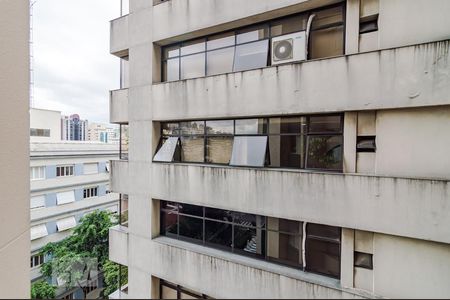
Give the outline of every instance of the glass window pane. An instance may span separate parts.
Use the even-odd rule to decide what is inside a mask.
[[[267,136],[235,136],[234,138],[232,154],[230,162],[231,165],[240,166],[244,166],[263,167],[265,162],[266,153],[267,145]]]
[[[203,134],[204,134],[204,129],[205,123],[202,121],[192,121],[188,122],[180,122],[180,126],[181,134],[184,135]]]
[[[244,254],[252,255],[263,256],[265,252],[265,231],[261,229],[251,228],[238,226],[234,226],[234,250],[239,253]]]
[[[165,62],[164,63],[164,76],[163,80],[166,81],[175,81],[180,79],[179,59],[180,58],[173,58],[175,59],[170,59]]]
[[[205,51],[205,39],[199,39],[201,40],[197,40],[184,43],[180,50],[181,55],[186,55],[200,52]]]
[[[306,30],[306,29],[308,17],[307,13],[302,15],[299,15],[282,19],[277,21],[271,22],[271,35],[272,37],[296,32]]]
[[[173,289],[164,285],[161,288],[161,299],[177,299],[177,290]]]
[[[341,6],[337,6],[339,7],[335,7],[318,11],[312,13],[316,15],[315,16],[311,25],[311,28],[314,29],[338,23],[343,22],[343,7]]]
[[[344,26],[338,26],[325,29],[311,31],[310,35],[309,50],[309,58],[312,59],[327,57],[343,55],[344,53]]]
[[[226,47],[235,45],[235,37],[234,32],[230,32],[222,34],[221,34],[209,37],[207,43],[207,50],[209,50]]]
[[[235,72],[265,67],[267,66],[268,56],[269,42],[268,40],[265,40],[252,43],[236,46],[233,70]]]
[[[339,243],[340,242],[341,234],[341,228],[333,226],[309,223],[308,225],[307,223],[307,235],[309,236],[313,236],[317,238],[324,238],[334,240]]]
[[[211,137],[207,138],[206,151],[207,149],[206,158],[206,162],[211,163],[229,164],[231,156],[233,143],[233,136],[228,137],[224,137],[218,136],[220,137]]]
[[[162,134],[165,135],[178,135],[179,133],[180,124],[178,123],[162,123],[161,126],[162,130]]]
[[[371,254],[359,252],[354,252],[354,266],[357,267],[365,268],[369,269],[373,269],[373,255]]]
[[[161,209],[167,212],[174,213],[172,214],[177,214],[178,212],[178,203],[173,202],[161,201]]]
[[[171,162],[175,159],[174,158],[175,151],[178,145],[179,138],[177,137],[169,137],[163,144],[154,157],[153,160],[159,162]]]
[[[331,116],[311,116],[309,122],[309,133],[338,133],[342,131],[341,120],[342,119],[340,115],[333,115]]]
[[[230,134],[232,135],[234,131],[233,129],[234,125],[233,124],[233,120],[219,120],[217,121],[206,121],[206,128],[207,134],[211,135],[214,134]]]
[[[204,77],[205,75],[205,53],[202,53],[198,54],[181,57],[181,79],[187,79],[191,78]]]
[[[173,46],[165,47],[163,53],[163,57],[166,58],[171,58],[179,56],[180,51],[179,48],[180,48],[179,45],[177,45]]]
[[[268,37],[268,28],[267,24],[262,26],[257,26],[248,28],[241,30],[239,30],[236,38],[237,44],[260,40]]]
[[[222,221],[233,222],[233,212],[226,210],[211,208],[206,207],[205,210],[205,217],[207,218],[214,219]]]
[[[202,137],[182,137],[181,140],[181,161],[186,162],[204,162],[204,138]]]
[[[267,255],[269,259],[283,263],[289,265],[296,266],[298,267],[302,265],[302,253],[301,249],[302,241],[302,236],[298,234],[296,235],[291,235],[278,232],[274,231],[268,231],[267,236]]]
[[[237,119],[239,120],[235,120],[235,134],[265,134],[267,129],[266,119]]]
[[[269,118],[269,134],[290,134],[288,133],[297,134],[306,134],[306,117],[283,117],[281,118]]]
[[[226,247],[231,249],[232,245],[232,225],[220,222],[211,221],[205,220],[205,242],[217,245]]]
[[[256,215],[243,213],[237,212],[233,212],[233,222],[236,224],[244,226],[251,226],[256,227],[257,223],[257,217]]]
[[[188,294],[181,292],[180,295],[180,299],[202,299],[202,297],[200,296],[194,296],[190,294]]]
[[[201,206],[192,205],[183,203],[179,203],[179,213],[184,214],[190,215],[203,217],[203,207]]]
[[[270,167],[275,167],[304,168],[305,159],[306,141],[306,136],[302,135],[269,135],[269,145]]]
[[[307,159],[306,168],[314,169],[335,170],[342,170],[342,149],[343,147],[342,136],[308,136],[307,148]]]
[[[207,76],[219,74],[228,73],[233,72],[233,62],[235,49],[234,47],[226,48],[207,52]]]
[[[318,273],[330,276],[336,278],[340,278],[340,245],[338,244],[312,239],[306,239],[306,270],[312,272]]]
[[[177,233],[177,214],[162,212],[161,213],[161,232],[163,235],[170,234],[176,235]]]
[[[198,218],[190,217],[179,215],[179,236],[198,240],[202,241],[203,239],[203,220]]]

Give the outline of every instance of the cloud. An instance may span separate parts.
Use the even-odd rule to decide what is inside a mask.
[[[109,122],[109,95],[108,91],[119,87],[119,60],[109,54],[109,21],[119,16],[120,12],[120,0],[37,0],[33,10],[34,20],[33,24],[34,58],[34,107],[59,110],[64,114],[78,113],[84,119],[96,122]]]

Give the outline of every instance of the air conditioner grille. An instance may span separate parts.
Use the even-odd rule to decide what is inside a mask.
[[[287,39],[285,40],[277,41],[273,43],[274,48],[273,50],[274,56],[274,60],[278,61],[283,60],[292,59],[293,57],[293,39]]]

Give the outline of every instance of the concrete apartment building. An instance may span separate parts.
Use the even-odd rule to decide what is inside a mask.
[[[40,265],[49,259],[39,253],[42,247],[51,242],[57,242],[67,237],[72,233],[72,229],[78,224],[82,216],[96,210],[108,210],[117,213],[119,196],[115,193],[109,193],[109,161],[118,158],[118,145],[108,144],[97,142],[85,142],[61,141],[60,112],[37,109],[30,109],[30,133],[45,133],[44,136],[31,136],[30,151],[30,182],[29,209],[31,209],[31,253],[30,258],[31,278],[32,282],[41,278]],[[57,290],[57,297],[67,297],[75,299],[82,299],[84,295],[80,287],[68,290],[62,285]],[[95,280],[89,284],[90,288],[101,288],[101,282]],[[56,278],[52,284],[58,284]]]
[[[120,141],[119,134],[119,127],[101,123],[91,122],[88,127],[88,140],[90,141],[94,141],[106,143],[119,144],[119,139]]]
[[[450,297],[450,130],[450,2],[445,0],[282,0],[170,0],[166,1],[130,0],[129,13],[111,21],[111,53],[122,60],[122,88],[110,92],[110,121],[129,129],[129,149],[126,159],[111,161],[111,190],[128,196],[128,227],[118,226],[110,229],[110,259],[128,267],[128,287],[113,296],[124,298],[285,298]]]
[[[0,202],[0,298],[28,298],[30,294],[28,261],[30,244],[29,235],[29,204],[28,195],[29,188],[28,173],[29,161],[28,157],[29,141],[29,119],[28,115],[29,95],[29,2],[24,0],[1,0],[0,5],[0,112],[0,136],[2,143],[0,150],[0,187],[2,191],[2,196]]]
[[[88,120],[82,120],[78,114],[74,114],[69,116],[61,116],[61,140],[78,141],[83,141],[88,140],[87,135],[88,137]]]

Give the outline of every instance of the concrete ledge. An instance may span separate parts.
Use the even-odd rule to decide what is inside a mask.
[[[109,259],[121,265],[128,266],[128,228],[120,225],[113,226],[109,230]]]
[[[129,187],[130,189],[129,180],[129,176],[128,172],[129,168],[128,160],[111,160],[110,167],[111,165],[110,180],[110,188],[113,192],[125,194],[129,194]]]
[[[450,243],[450,207],[447,202],[450,197],[450,181],[440,180],[414,179],[351,174],[326,173],[294,170],[238,168],[204,165],[152,163],[152,199],[169,200],[257,214],[324,224],[441,242]]]
[[[32,193],[44,191],[57,190],[72,187],[76,187],[86,185],[93,185],[103,183],[107,183],[109,178],[109,173],[97,173],[95,174],[84,175],[74,176],[67,176],[59,177],[43,180],[30,181],[30,189]]]
[[[316,113],[402,108],[443,105],[450,105],[450,77],[448,73],[450,66],[450,40],[437,42],[318,60],[221,75],[157,84],[152,87],[153,117],[154,121],[194,119],[243,117]]]
[[[110,91],[110,123],[123,124],[128,122],[128,89],[121,89],[117,90]]]
[[[127,56],[129,47],[128,38],[128,25],[129,15],[126,15],[119,18],[110,21],[110,53],[116,56],[121,57]]]

